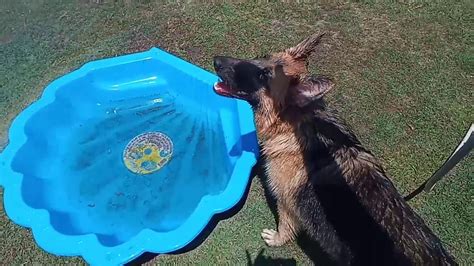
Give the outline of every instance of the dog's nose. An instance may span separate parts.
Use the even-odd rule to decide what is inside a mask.
[[[215,56],[213,62],[214,60],[214,67],[216,71],[220,71],[223,67],[224,59],[225,61],[224,57],[220,56]]]

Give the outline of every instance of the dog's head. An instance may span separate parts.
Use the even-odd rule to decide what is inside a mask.
[[[320,99],[324,95],[334,86],[330,79],[322,77],[314,77],[308,74],[307,61],[309,56],[316,48],[324,34],[314,34],[295,46],[287,49],[285,51],[276,53],[260,58],[250,60],[238,59],[230,57],[218,56],[214,57],[214,67],[217,74],[222,81],[215,84],[214,89],[217,93],[224,96],[242,99],[250,103],[253,107],[257,109],[263,105],[278,112],[290,106],[298,107],[302,108]]]

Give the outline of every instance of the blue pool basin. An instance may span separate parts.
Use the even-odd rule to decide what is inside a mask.
[[[0,184],[4,189],[4,205],[6,213],[13,222],[32,229],[35,240],[40,247],[53,254],[64,256],[81,256],[89,263],[95,265],[119,265],[131,261],[145,252],[168,253],[184,247],[197,237],[214,215],[232,208],[242,197],[248,184],[250,173],[258,155],[254,124],[251,108],[246,102],[220,97],[213,92],[212,85],[219,79],[215,75],[159,49],[154,48],[144,52],[91,62],[51,83],[45,90],[41,98],[26,109],[14,120],[9,132],[9,143],[0,156]]]

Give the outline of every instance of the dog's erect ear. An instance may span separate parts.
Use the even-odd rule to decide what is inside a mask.
[[[320,42],[322,38],[326,33],[316,33],[307,38],[295,46],[290,48],[286,50],[286,54],[287,53],[295,59],[298,60],[306,60],[311,53],[315,50],[317,46]]]
[[[304,107],[314,101],[320,99],[333,88],[334,84],[331,79],[324,77],[314,77],[310,76],[305,78],[297,84],[294,87],[290,88],[292,97],[293,97],[291,102],[296,105],[300,107]]]

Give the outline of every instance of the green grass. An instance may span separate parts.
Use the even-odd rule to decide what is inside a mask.
[[[156,1],[110,1],[102,5],[90,4],[86,1],[24,1],[2,0],[0,5],[0,151],[7,143],[7,130],[13,118],[38,97],[49,82],[90,60],[147,49],[152,46],[159,46],[209,70],[212,56],[218,54],[248,57],[285,48],[316,30],[326,30],[330,33],[313,59],[312,71],[335,76],[337,88],[329,99],[353,127],[365,144],[379,156],[399,189],[406,194],[425,180],[444,160],[459,141],[474,118],[472,110],[473,94],[474,47],[472,31],[474,6],[471,1],[434,1],[423,3],[344,3],[284,4],[274,1],[267,4],[166,4]],[[265,247],[259,236],[261,229],[275,226],[275,221],[265,199],[260,181],[254,177],[249,196],[243,209],[232,218],[222,221],[203,244],[190,252],[180,255],[159,256],[149,263],[178,264],[246,264],[248,252],[253,261],[263,251],[256,262],[273,264],[277,258],[287,263],[309,264],[310,260],[296,244],[276,249]],[[411,203],[463,264],[474,264],[473,160],[471,155],[429,194],[422,194]],[[60,258],[44,253],[34,243],[30,232],[11,223],[0,209],[0,258],[3,264],[43,264],[84,263],[79,258]]]

